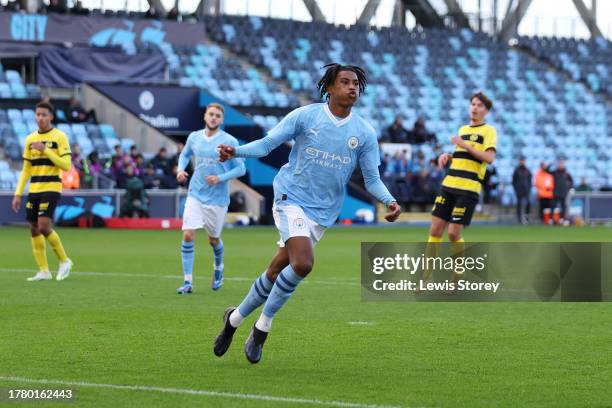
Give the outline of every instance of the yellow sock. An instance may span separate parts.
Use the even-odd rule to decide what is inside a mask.
[[[425,251],[425,256],[428,258],[433,258],[438,256],[439,251],[439,247],[438,243],[442,243],[442,237],[436,237],[429,234],[428,241]],[[422,280],[427,282],[431,277],[433,272],[434,271],[428,268],[424,268]]]
[[[465,245],[465,240],[462,238],[458,239],[460,240],[452,241],[451,245],[452,253],[455,256],[462,256],[464,255]]]
[[[43,235],[39,235],[31,238],[32,247],[33,253],[36,263],[38,267],[40,272],[49,272],[49,268],[46,253],[46,246],[45,239]]]
[[[47,237],[47,239],[52,247],[60,262],[65,262],[68,258],[60,239],[59,235],[58,235],[54,229]]]

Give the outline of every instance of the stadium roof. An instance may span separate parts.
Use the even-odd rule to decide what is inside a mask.
[[[506,39],[516,34],[514,29],[518,20],[518,35],[530,35],[587,38],[594,34],[600,34],[609,40],[612,35],[612,1],[603,0],[556,0],[552,8],[550,0],[343,0],[81,0],[84,6],[91,9],[132,10],[144,11],[149,8],[149,3],[163,6],[167,11],[176,4],[182,13],[194,13],[199,7],[217,10],[225,14],[236,14],[310,21],[316,19],[336,24],[352,25],[357,22],[380,26],[387,26],[397,23],[413,27],[418,23],[437,21],[435,16],[446,24],[454,26],[470,26],[476,30],[481,29],[490,33],[496,32]],[[68,0],[69,6],[76,0]],[[9,0],[0,0],[3,5]]]

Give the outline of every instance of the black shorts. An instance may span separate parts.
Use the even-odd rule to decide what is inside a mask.
[[[54,192],[42,192],[40,193],[29,193],[26,205],[26,218],[28,222],[37,222],[38,217],[48,217],[52,219],[57,205],[61,196],[60,193]]]
[[[432,215],[440,218],[450,223],[459,224],[466,226],[470,225],[475,208],[478,203],[478,198],[476,195],[456,193],[449,191],[445,189],[441,189],[440,193],[436,198],[432,211]]]

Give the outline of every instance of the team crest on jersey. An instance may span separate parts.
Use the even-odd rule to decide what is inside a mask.
[[[46,144],[46,147],[51,148],[52,148],[53,144],[52,142],[48,141],[44,144]]]
[[[305,220],[302,218],[296,218],[293,223],[295,228],[300,229],[304,228],[305,226]]]
[[[359,141],[357,137],[354,136],[349,138],[348,143],[349,148],[354,149],[359,145]]]
[[[479,140],[478,139],[478,135],[474,134],[471,134],[470,136],[470,140],[473,141]]]

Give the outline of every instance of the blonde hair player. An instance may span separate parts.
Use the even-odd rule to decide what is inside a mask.
[[[183,238],[181,248],[181,255],[184,279],[183,285],[177,289],[177,294],[188,294],[193,292],[193,267],[195,254],[194,243],[197,229],[205,229],[208,235],[208,240],[213,252],[214,260],[211,288],[216,291],[222,286],[224,270],[223,260],[224,246],[221,235],[229,202],[229,180],[243,176],[246,171],[243,159],[235,159],[222,163],[218,159],[218,146],[222,144],[237,147],[239,143],[234,137],[220,129],[224,119],[224,107],[217,103],[211,103],[206,108],[204,115],[205,128],[191,133],[188,137],[184,148],[179,157],[177,179],[179,183],[184,183],[190,176],[185,170],[192,159],[194,172],[190,179],[188,193],[183,214]]]

